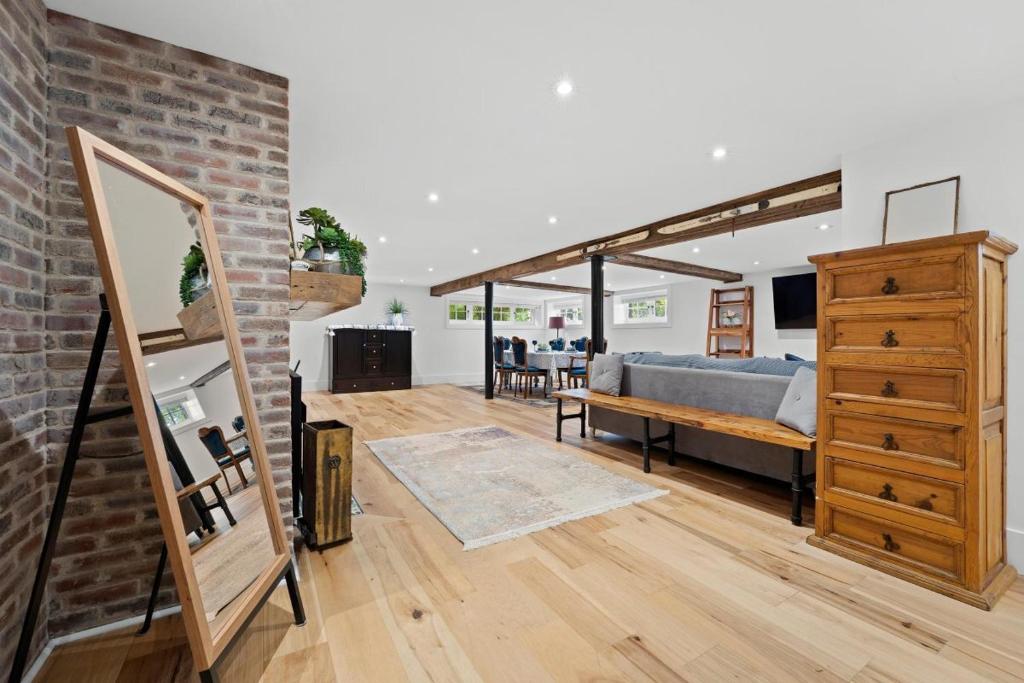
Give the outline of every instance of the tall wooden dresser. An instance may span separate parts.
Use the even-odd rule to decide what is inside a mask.
[[[816,530],[809,543],[987,610],[1017,575],[1006,559],[1005,526],[1006,476],[1006,266],[1017,246],[984,230],[950,236],[814,256],[809,259],[817,265],[818,301],[818,422]]]

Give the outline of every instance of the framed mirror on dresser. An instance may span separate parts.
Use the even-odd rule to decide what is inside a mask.
[[[67,132],[91,231],[120,356],[171,567],[194,660],[203,680],[215,680],[214,666],[280,582],[286,578],[297,623],[304,621],[288,544],[207,198],[80,128],[69,128]]]

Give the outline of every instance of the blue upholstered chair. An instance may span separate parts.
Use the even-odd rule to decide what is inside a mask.
[[[512,347],[511,343],[511,339],[502,337],[503,345],[503,349],[506,350],[511,350]]]
[[[248,482],[241,468],[241,463],[247,459],[251,461],[251,452],[248,445],[236,451],[230,447],[230,441],[236,438],[226,439],[220,426],[208,427],[198,429],[198,436],[213,458],[221,471],[230,494],[232,490],[230,482],[225,471],[234,467],[241,481],[243,488],[247,488]]]
[[[531,394],[534,378],[544,377],[544,392],[546,396],[549,375],[547,371],[537,367],[527,365],[527,343],[525,339],[513,337],[512,342],[512,348],[514,359],[514,371],[516,375],[516,387],[514,395],[518,392],[524,378],[526,379],[523,394],[524,398]]]
[[[504,359],[504,343],[509,340],[496,336],[493,341],[494,367],[494,375],[498,393],[504,388],[511,386],[510,380],[515,370],[515,366],[510,363],[506,363]]]

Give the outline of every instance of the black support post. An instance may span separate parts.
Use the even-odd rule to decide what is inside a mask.
[[[604,327],[604,266],[605,260],[603,255],[593,255],[590,260],[591,266],[591,330],[592,348],[594,352],[604,353],[603,343],[605,338]]]
[[[485,399],[493,399],[494,391],[494,362],[493,323],[493,282],[487,281],[484,286],[485,292],[484,331],[485,339]]]

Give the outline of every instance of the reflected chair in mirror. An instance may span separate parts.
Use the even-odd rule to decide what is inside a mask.
[[[243,416],[240,415],[235,417],[232,421],[232,426],[236,433],[241,432],[245,430],[245,424]]]
[[[504,355],[504,339],[501,337],[495,337],[492,343],[494,348],[494,384],[497,388],[497,392],[500,394],[503,388],[507,388],[511,386],[511,379],[514,373],[515,367],[512,363],[506,363]]]
[[[547,394],[549,374],[546,370],[527,364],[527,341],[513,336],[512,347],[514,362],[514,371],[516,375],[516,388],[514,392],[514,397],[518,392],[521,385],[524,399],[532,394],[533,382],[537,379],[543,378],[544,382],[543,394]]]
[[[240,432],[229,439],[225,439],[222,429],[218,426],[199,428],[198,436],[217,464],[227,486],[229,494],[233,492],[226,471],[233,467],[236,471],[244,488],[248,488],[248,482],[241,468],[241,463],[247,459],[251,461],[251,452],[248,446],[236,451],[232,450],[230,443],[245,436],[245,432]]]

